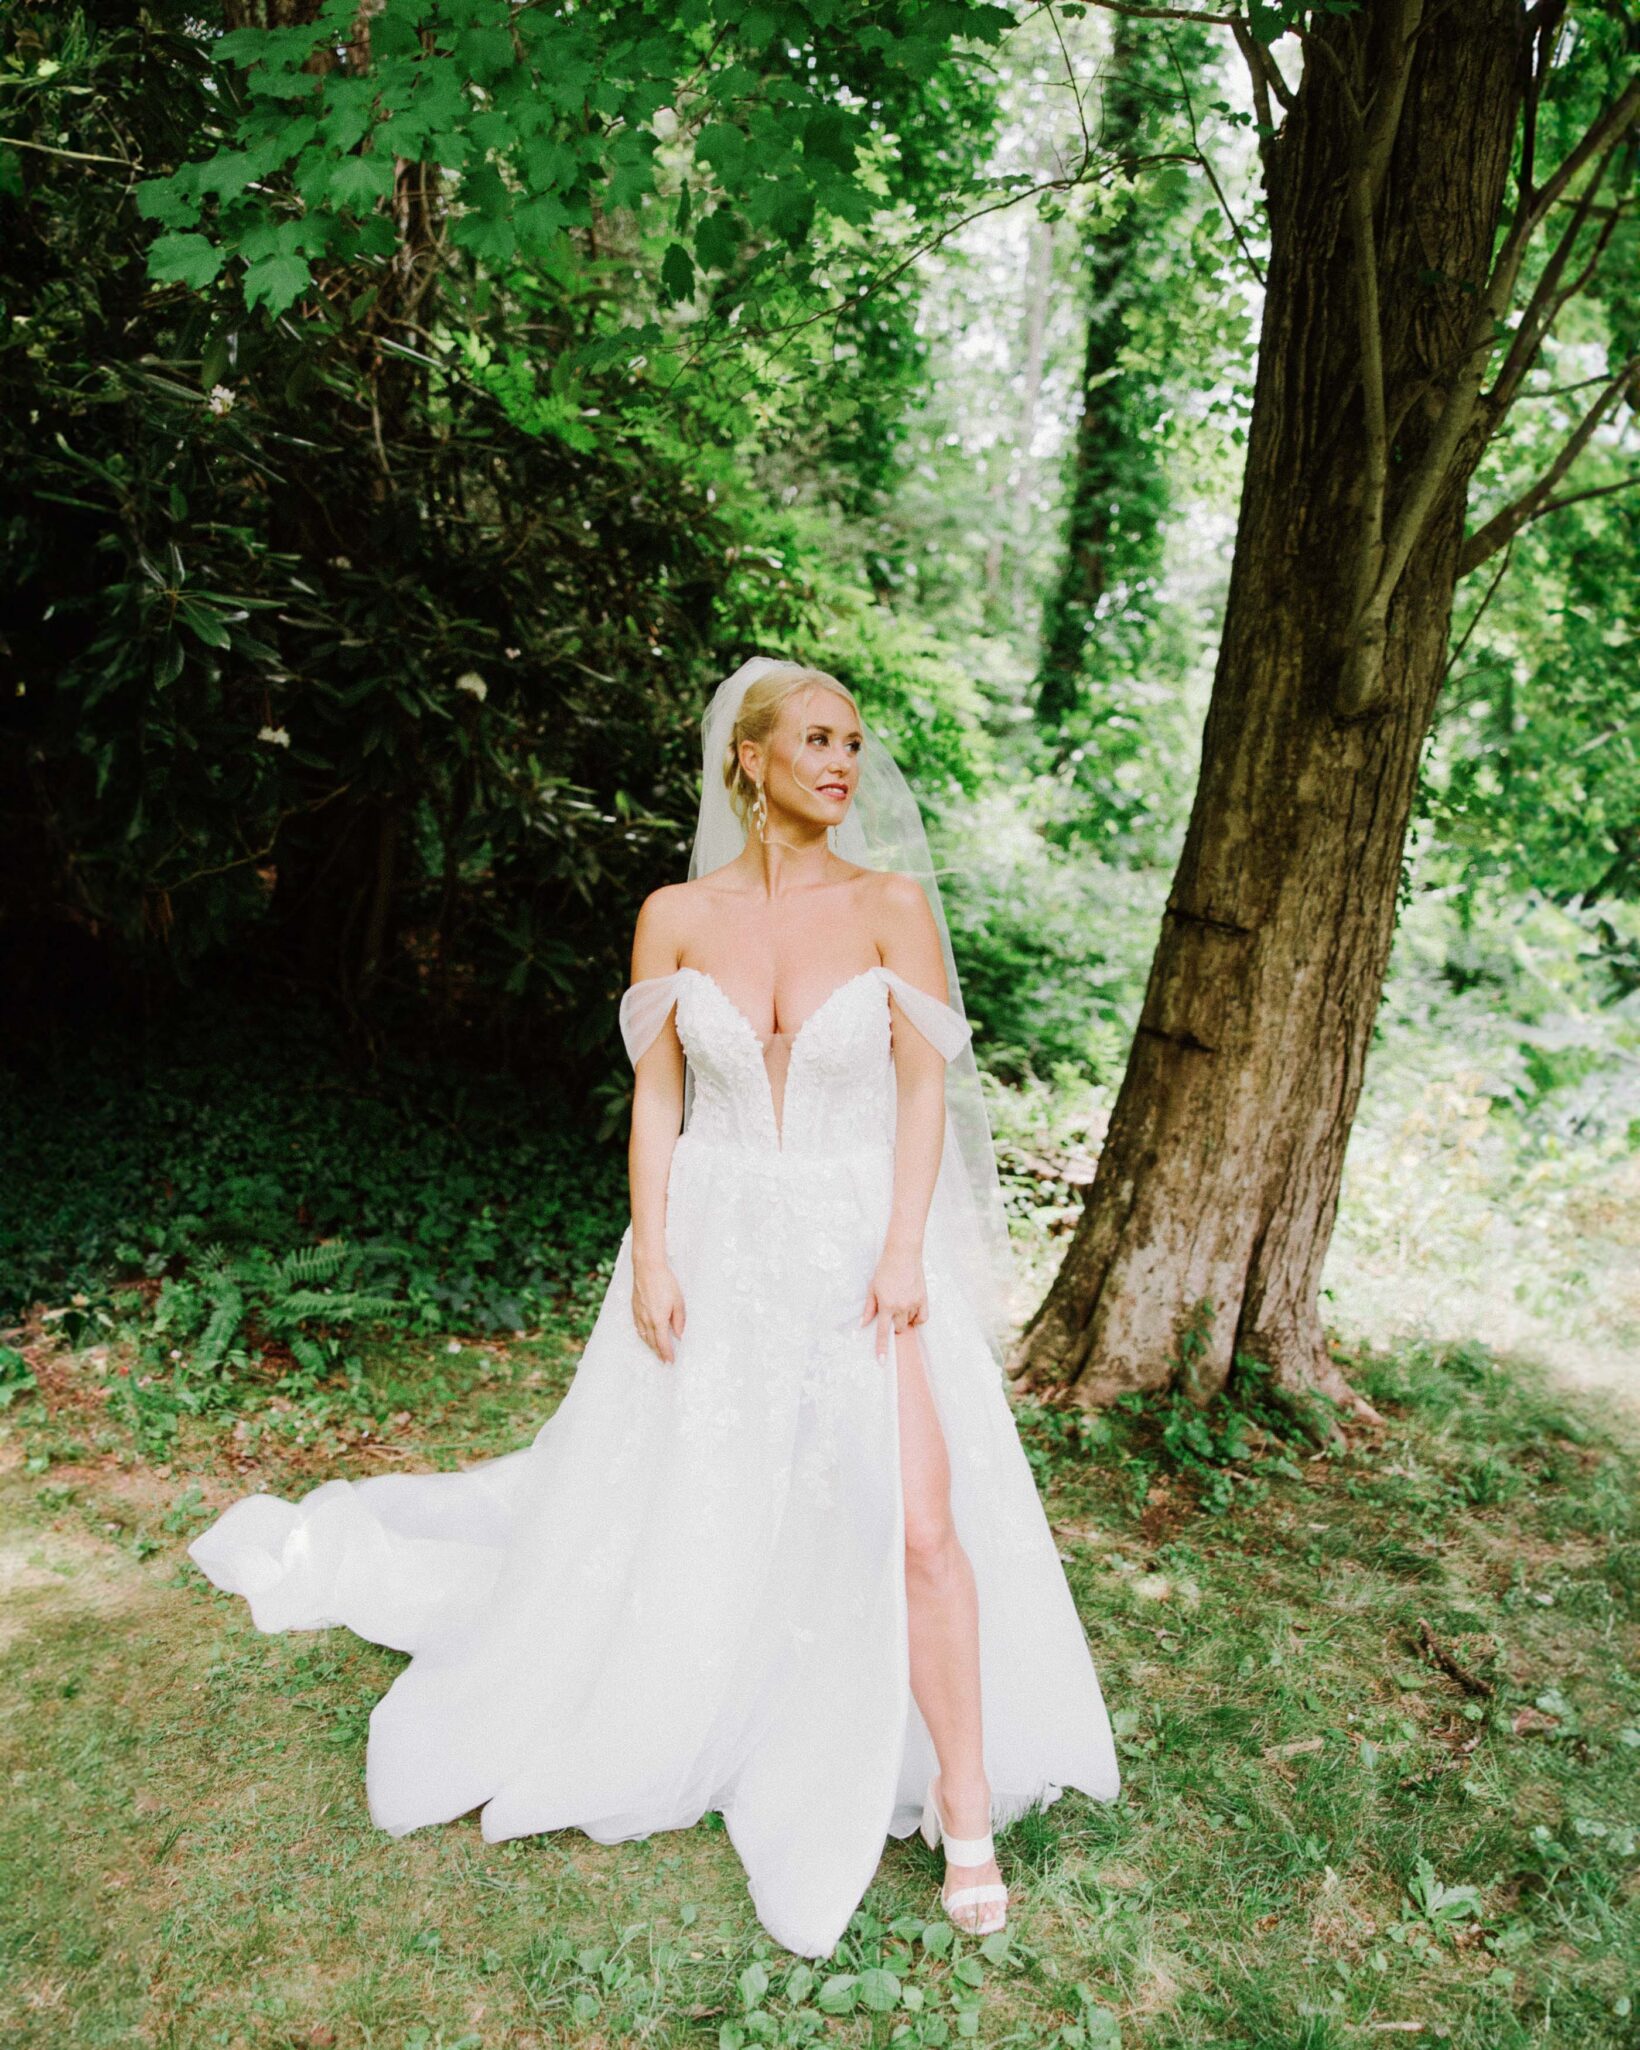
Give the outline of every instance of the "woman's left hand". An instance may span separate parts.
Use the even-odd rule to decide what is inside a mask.
[[[886,1247],[879,1261],[870,1286],[861,1325],[876,1321],[876,1349],[879,1360],[886,1360],[890,1332],[901,1332],[927,1321],[927,1292],[920,1255]]]

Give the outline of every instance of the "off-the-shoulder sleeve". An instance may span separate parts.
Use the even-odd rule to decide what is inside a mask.
[[[971,1027],[958,1012],[908,981],[896,972],[883,965],[879,972],[910,1021],[948,1062],[958,1055],[971,1036]]]
[[[630,985],[623,994],[619,1008],[619,1023],[629,1059],[634,1068],[661,1031],[678,996],[686,970],[680,969],[668,975],[641,980]]]

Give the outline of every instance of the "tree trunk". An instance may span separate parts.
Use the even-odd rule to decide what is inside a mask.
[[[1341,678],[1356,617],[1370,435],[1363,374],[1361,269],[1345,213],[1353,146],[1346,80],[1368,108],[1393,96],[1396,39],[1420,12],[1409,0],[1369,0],[1356,16],[1319,18],[1304,76],[1268,163],[1271,256],[1239,529],[1198,788],[1133,1047],[1088,1205],[1054,1286],[1017,1347],[1011,1368],[1030,1387],[1067,1386],[1090,1408],[1125,1390],[1179,1383],[1199,1402],[1223,1387],[1239,1354],[1268,1365],[1276,1388],[1298,1404],[1317,1390],[1371,1418],[1326,1353],[1317,1300],[1347,1144],[1390,950],[1408,815],[1442,674],[1476,434],[1459,446],[1388,612],[1384,691],[1355,717],[1341,709]],[[1380,192],[1374,229],[1389,453],[1386,516],[1391,519],[1441,410],[1436,395],[1474,344],[1474,308],[1488,275],[1522,91],[1526,17],[1516,0],[1475,0],[1432,16],[1410,44],[1406,97]]]

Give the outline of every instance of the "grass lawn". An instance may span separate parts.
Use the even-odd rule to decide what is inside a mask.
[[[393,1842],[369,1824],[362,1775],[368,1712],[402,1661],[342,1633],[266,1639],[186,1561],[185,1542],[229,1498],[258,1487],[296,1493],[327,1476],[461,1463],[524,1441],[564,1390],[575,1359],[569,1339],[394,1347],[370,1365],[373,1422],[250,1387],[239,1423],[186,1419],[165,1464],[143,1455],[124,1420],[120,1343],[76,1352],[34,1329],[22,1349],[34,1376],[0,1418],[0,1666],[7,1800],[0,1812],[0,2044],[378,2046],[830,2043],[1333,2046],[1424,2040],[1476,2046],[1637,2044],[1639,1997],[1636,1443],[1626,1419],[1471,1347],[1374,1357],[1356,1368],[1389,1429],[1316,1457],[1221,1420],[1208,1445],[1156,1407],[1120,1412],[1084,1432],[1051,1411],[1020,1413],[1121,1739],[1126,1791],[1111,1807],[1069,1795],[1002,1838],[1003,1868],[1016,1890],[1007,1940],[953,1941],[934,1904],[939,1868],[917,1840],[893,1844],[835,1959],[811,1971],[762,1935],[720,1824],[608,1848],[571,1833],[488,1847],[474,1819]]]

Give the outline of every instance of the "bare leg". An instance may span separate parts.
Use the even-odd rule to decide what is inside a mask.
[[[896,1335],[902,1478],[905,1507],[905,1558],[911,1688],[934,1743],[939,1769],[936,1793],[953,1836],[979,1838],[990,1831],[990,1793],[983,1762],[978,1613],[974,1576],[951,1517],[949,1461],[916,1330]],[[980,1866],[949,1866],[947,1890],[998,1881],[1000,1875],[993,1859]],[[981,1904],[981,1927],[994,1926],[1001,1904]]]

